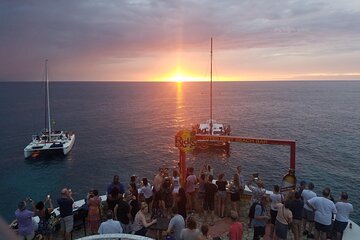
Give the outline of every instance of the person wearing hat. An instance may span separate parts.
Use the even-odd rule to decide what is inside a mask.
[[[228,236],[230,240],[242,240],[243,234],[243,225],[242,223],[238,221],[238,214],[236,211],[232,210],[231,209],[230,215],[230,219],[231,217],[232,222],[229,229],[229,233]]]
[[[35,206],[33,201],[30,197],[25,201],[21,201],[18,205],[18,209],[15,211],[15,215],[18,223],[18,234],[26,239],[33,239],[34,235],[35,235],[33,226],[32,217],[34,216]],[[27,206],[26,202],[27,201],[32,204],[33,210],[33,211],[28,210],[26,207]]]

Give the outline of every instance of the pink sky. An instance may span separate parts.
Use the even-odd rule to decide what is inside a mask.
[[[360,80],[359,64],[360,60],[360,1],[353,0],[343,1],[314,0],[292,1],[255,1],[251,0],[245,1],[232,0],[226,1],[195,0],[191,1],[163,0],[102,1],[82,0],[78,1],[32,1],[3,1],[0,10],[0,81],[36,81],[42,79],[44,59],[49,58],[51,79],[59,81],[146,81],[187,80],[207,81],[209,74],[210,48],[210,38],[214,37],[214,80]]]

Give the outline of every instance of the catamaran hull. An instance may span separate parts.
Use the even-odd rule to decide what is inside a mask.
[[[43,143],[41,142],[31,142],[24,150],[24,157],[26,158],[33,157],[37,157],[40,155],[51,154],[49,155],[56,154],[60,154],[67,155],[71,150],[75,142],[75,134],[71,134],[68,140],[64,141],[48,142]]]
[[[196,147],[196,148],[201,149],[216,148],[220,148],[229,149],[230,145],[230,143],[229,142],[217,141],[207,141],[197,140]]]
[[[67,155],[71,150],[75,142],[75,134],[72,134],[71,139],[69,145],[65,146],[64,145],[63,151],[64,155]]]

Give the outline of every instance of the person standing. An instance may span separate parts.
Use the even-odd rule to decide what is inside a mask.
[[[149,212],[151,208],[152,210],[153,195],[153,191],[152,187],[148,181],[148,179],[147,178],[143,178],[142,181],[142,185],[140,191],[140,193],[144,196],[146,204],[148,205],[148,209],[147,209]]]
[[[215,199],[215,195],[218,190],[216,185],[212,183],[213,179],[213,175],[209,175],[208,180],[205,184],[205,188],[204,207],[204,223],[207,223],[207,219],[209,212],[211,221],[210,224],[211,226],[214,225],[214,219]]]
[[[96,189],[89,192],[88,197],[87,203],[88,205],[88,225],[90,230],[92,234],[96,234],[97,231],[100,225],[100,210],[101,200],[99,196],[98,195],[98,189],[97,191]]]
[[[119,180],[119,176],[118,175],[114,175],[113,180],[113,182],[108,185],[107,190],[107,195],[111,195],[110,194],[114,187],[116,187],[118,190],[120,194],[124,194],[125,192],[125,190],[123,184],[121,184]]]
[[[308,238],[314,238],[314,234],[313,236],[312,231],[314,224],[314,212],[312,208],[308,205],[305,203],[309,200],[315,197],[317,197],[316,193],[313,191],[314,187],[314,184],[311,182],[309,182],[307,186],[307,188],[302,191],[301,196],[302,197],[304,202],[303,219],[303,235],[307,235]],[[307,231],[306,226],[308,223],[308,229]]]
[[[278,209],[276,218],[275,229],[275,239],[287,239],[287,235],[289,226],[290,223],[291,225],[293,218],[292,213],[289,209],[289,200],[285,200],[284,204],[280,202],[281,203],[276,204],[277,209]]]
[[[229,229],[229,235],[228,233],[229,240],[242,240],[243,234],[243,225],[242,223],[238,221],[238,214],[236,211],[232,210],[231,209],[230,215],[230,219],[231,217],[232,222]]]
[[[186,179],[186,191],[188,202],[188,208],[191,212],[192,211],[195,209],[195,185],[196,185],[198,181],[196,175],[194,175],[194,170],[191,166],[189,169],[189,175]]]
[[[22,236],[25,239],[33,239],[34,235],[34,230],[33,225],[32,218],[34,215],[35,208],[34,203],[32,199],[28,198],[27,201],[32,204],[33,208],[33,211],[28,210],[26,207],[27,206],[26,201],[22,201],[18,203],[18,208],[15,212],[15,216],[17,220],[18,224],[18,235]]]
[[[198,185],[197,203],[198,209],[197,209],[199,216],[199,217],[203,217],[204,212],[203,203],[204,205],[205,189],[205,183],[207,182],[206,179],[206,175],[203,173],[202,172],[199,176],[198,181],[199,184]]]
[[[164,177],[164,169],[160,167],[157,174],[155,176],[153,182],[154,187],[153,189],[154,193],[159,192],[161,189],[162,183],[163,185]]]
[[[303,191],[306,187],[306,181],[300,181],[300,183],[297,189],[296,188],[296,193],[297,191],[300,195],[300,197]]]
[[[164,204],[164,211],[165,217],[167,217],[171,215],[171,208],[172,208],[174,204],[173,191],[173,187],[172,182],[169,177],[166,177],[165,176],[164,181],[161,187],[161,198]]]
[[[265,235],[265,228],[267,221],[268,223],[269,218],[266,214],[266,210],[267,198],[268,197],[264,196],[261,198],[261,202],[256,202],[255,209],[254,217],[253,221],[254,231],[253,240],[258,240]]]
[[[38,228],[36,232],[37,234],[41,234],[42,235],[44,239],[52,239],[53,228],[50,226],[49,221],[53,207],[52,201],[50,197],[50,195],[49,194],[43,203],[43,201],[39,201],[36,205],[36,214],[39,218]],[[46,207],[47,203],[49,203],[49,208]]]
[[[185,189],[181,187],[180,186],[179,193],[175,202],[175,206],[179,207],[178,208],[178,211],[181,216],[183,216],[184,219],[188,219],[187,218],[186,208],[187,202],[186,196]]]
[[[262,202],[262,200],[261,200],[266,193],[266,189],[264,187],[264,182],[259,178],[257,174],[253,174],[253,175],[252,179],[248,182],[248,186],[252,193],[251,205],[249,211],[249,215],[248,213],[249,220],[248,227],[250,228],[252,225],[252,214],[251,214],[255,208],[257,204]]]
[[[239,177],[237,173],[235,173],[233,177],[233,181],[230,185],[229,187],[230,193],[230,198],[232,205],[232,210],[233,210],[239,213],[240,209],[238,209],[238,207],[240,200],[240,191],[241,187],[239,181]]]
[[[109,234],[122,233],[123,231],[123,230],[119,221],[113,220],[113,214],[112,210],[108,210],[106,214],[108,220],[102,223],[101,224],[98,230],[98,233],[101,234]]]
[[[294,235],[294,240],[300,240],[301,232],[301,224],[303,209],[304,203],[301,199],[301,195],[298,191],[296,192],[295,193],[295,199],[291,200],[290,201],[289,206],[290,204],[289,208],[292,212],[293,216],[292,229],[292,231]]]
[[[273,193],[271,193],[269,197],[270,199],[270,214],[271,218],[270,222],[271,228],[271,234],[272,236],[274,232],[274,228],[278,211],[277,206],[278,203],[282,203],[284,201],[283,196],[280,192],[280,186],[278,185],[274,185],[273,189]]]
[[[330,189],[327,187],[323,189],[322,193],[323,197],[315,197],[309,200],[308,200],[306,204],[312,208],[315,212],[314,220],[315,222],[315,239],[318,240],[320,239],[325,240],[327,237],[327,233],[328,235],[331,231],[332,217],[333,214],[337,213],[337,210],[334,203],[329,199],[330,197]]]
[[[57,201],[59,208],[61,220],[60,222],[61,224],[61,231],[65,240],[70,239],[70,234],[73,229],[73,205],[74,201],[72,197],[72,192],[66,188],[61,189],[61,197]]]
[[[220,173],[222,174],[219,174],[218,179],[216,182],[216,183],[218,190],[218,208],[217,206],[218,212],[218,216],[222,218],[226,217],[225,216],[225,212],[226,194],[227,196],[226,190],[227,182],[224,178],[224,173]]]
[[[137,200],[138,198],[138,186],[137,181],[138,177],[136,175],[132,175],[130,178],[130,180],[129,187],[132,194],[132,195],[136,197]]]
[[[119,200],[114,209],[114,216],[116,221],[117,219],[120,223],[124,233],[130,233],[130,215],[131,217],[130,210],[130,205],[123,199],[123,195],[118,195],[120,196]]]
[[[180,186],[181,188],[180,183],[180,178],[178,172],[179,171],[173,170],[172,185],[173,183],[173,192],[172,192],[174,197],[174,199],[177,195],[179,191]]]
[[[348,195],[346,192],[342,192],[341,195],[340,201],[338,201],[335,205],[337,212],[334,224],[334,229],[336,233],[336,238],[337,240],[341,240],[344,231],[347,226],[349,220],[349,216],[350,214],[353,210],[353,206],[352,204],[348,202]]]
[[[241,193],[242,193],[245,187],[245,179],[242,173],[242,166],[240,165],[238,166],[237,167],[237,173],[239,177],[239,183],[242,190]]]

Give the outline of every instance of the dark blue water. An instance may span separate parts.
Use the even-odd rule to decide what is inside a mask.
[[[83,198],[90,188],[98,188],[103,195],[114,174],[119,174],[122,181],[127,183],[130,176],[135,173],[139,176],[153,177],[156,169],[160,166],[172,167],[177,165],[178,151],[174,146],[174,136],[177,131],[209,118],[209,87],[207,83],[183,83],[181,86],[175,83],[51,83],[51,95],[52,117],[56,122],[56,129],[73,130],[76,134],[76,143],[71,153],[65,157],[57,157],[47,160],[24,160],[23,149],[31,141],[31,137],[44,127],[44,89],[42,83],[0,83],[0,142],[1,150],[0,187],[1,193],[0,210],[1,216],[7,221],[11,221],[18,202],[28,196],[41,201],[49,192],[56,200],[62,187],[68,187],[72,189],[77,199]],[[333,191],[333,196],[337,199],[341,191],[347,191],[355,207],[352,219],[360,223],[359,199],[360,114],[360,82],[252,82],[214,83],[214,119],[231,124],[233,135],[281,139],[293,139],[297,141],[296,158],[296,174],[299,180],[312,180],[315,184],[315,189],[319,194],[324,186],[329,186]],[[229,179],[236,165],[242,164],[247,177],[257,171],[264,179],[269,190],[273,184],[280,183],[289,166],[289,148],[282,146],[258,145],[233,143],[231,147],[230,158],[223,153],[201,154],[188,154],[187,165],[199,169],[204,164],[211,164],[217,173],[224,171]]]

